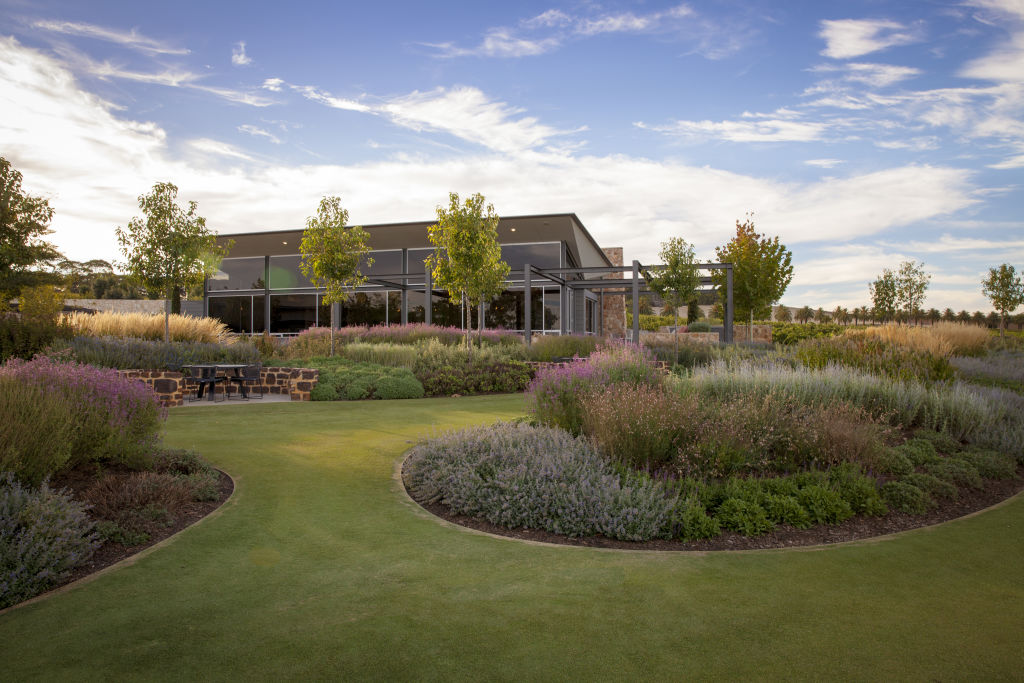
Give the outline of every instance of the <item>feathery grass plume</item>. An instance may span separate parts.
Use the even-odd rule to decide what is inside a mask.
[[[164,316],[159,314],[102,312],[93,314],[77,312],[68,314],[65,319],[74,329],[75,334],[100,337],[139,338],[162,341],[164,337]],[[216,343],[226,343],[232,341],[233,337],[224,323],[213,318],[206,318],[178,315],[171,315],[169,319],[170,341]]]
[[[984,350],[990,338],[988,331],[983,327],[975,325],[943,321],[927,327],[921,327],[892,324],[867,328],[862,331],[850,331],[848,335],[860,334],[885,340],[916,351],[921,351],[944,357],[948,357],[954,354],[973,354]]]

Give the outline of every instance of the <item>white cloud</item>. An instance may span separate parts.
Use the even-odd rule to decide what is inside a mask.
[[[826,48],[820,54],[831,58],[842,59],[857,57],[891,47],[919,42],[921,38],[916,31],[908,29],[905,25],[895,21],[866,19],[860,20],[847,19],[843,20],[822,20],[819,34],[826,42]]]
[[[239,41],[232,50],[231,61],[233,65],[239,66],[243,66],[251,64],[252,60],[246,53],[246,45],[245,41]]]
[[[301,94],[308,99],[325,105],[332,108],[343,110],[361,112],[370,112],[370,107],[358,101],[345,98],[338,98],[325,91],[319,89],[314,86],[304,85],[299,86],[295,85],[290,85],[291,89]],[[268,81],[264,83],[263,87],[272,90],[280,90],[283,82],[278,79],[269,79],[276,82],[272,88],[267,86]]]
[[[810,71],[822,73],[838,73],[843,80],[849,82],[860,83],[877,88],[885,87],[918,75],[922,73],[920,69],[896,65],[872,63],[850,62],[839,64],[824,64],[813,67]]]
[[[269,90],[273,92],[280,92],[285,84],[283,80],[279,78],[267,78],[261,86],[261,88]]]
[[[1024,168],[1024,154],[1017,156],[1008,158],[1000,162],[988,165],[990,168],[1003,170],[1010,169]]]
[[[250,124],[244,124],[237,128],[238,131],[255,137],[261,137],[266,139],[275,144],[281,144],[281,139],[266,130]]]
[[[829,169],[846,162],[844,160],[828,158],[824,158],[822,159],[813,159],[805,160],[804,164],[820,168]]]
[[[192,140],[187,143],[190,148],[201,153],[247,161],[252,161],[253,158],[236,147],[223,142],[207,138],[201,138]]]
[[[627,32],[638,32],[649,28],[656,17],[647,16],[639,17],[630,12],[618,14],[601,16],[595,19],[581,19],[576,26],[576,32],[581,35],[588,36],[604,33]]]
[[[189,49],[175,47],[163,42],[139,34],[133,29],[127,32],[117,30],[86,23],[61,21],[41,20],[33,23],[33,27],[47,31],[96,39],[117,44],[144,52],[156,54],[181,55],[189,54]]]
[[[640,128],[677,136],[692,138],[719,139],[732,142],[807,142],[821,140],[828,127],[825,122],[803,122],[784,119],[767,119],[754,121],[692,121],[678,120],[666,125],[650,125],[639,121],[635,125]]]

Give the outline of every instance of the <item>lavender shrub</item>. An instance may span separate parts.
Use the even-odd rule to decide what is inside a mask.
[[[61,363],[45,357],[38,357],[30,361],[13,359],[0,368],[0,377],[12,378],[24,386],[37,387],[52,394],[65,397],[69,408],[67,419],[74,427],[69,466],[87,462],[109,461],[135,464],[148,457],[158,441],[159,424],[165,413],[152,389],[142,382],[124,378],[115,370],[71,363]]]
[[[15,480],[12,473],[0,476],[0,610],[32,597],[60,582],[70,570],[88,560],[99,545],[99,540],[85,511],[87,507],[72,499],[62,491],[53,491],[45,483],[38,489],[25,488]]]
[[[664,485],[636,473],[618,474],[587,442],[557,429],[520,424],[500,423],[443,435],[415,446],[406,463],[404,476],[408,490],[423,503],[442,503],[458,514],[471,515],[508,528],[533,528],[573,537],[600,535],[622,540],[641,541],[670,535],[679,494],[670,492]]]

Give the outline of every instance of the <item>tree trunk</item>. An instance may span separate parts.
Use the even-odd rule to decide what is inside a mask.
[[[169,320],[170,308],[171,304],[169,300],[165,302],[164,310],[165,308],[165,327],[164,342],[170,342],[169,329]]]
[[[180,315],[181,311],[181,291],[179,287],[173,286],[171,289],[171,306],[170,311],[171,313]]]
[[[471,334],[472,329],[471,320],[471,312],[467,304],[468,299],[464,290],[462,293],[462,308],[464,317],[463,321],[465,333],[465,343],[467,350],[471,357],[472,353]]]
[[[752,343],[753,339],[752,339],[753,313],[753,307],[751,307],[749,314],[749,321],[747,334],[748,338],[748,342]]]
[[[675,361],[678,365],[679,360],[678,351],[678,337],[679,333],[678,328],[678,307],[675,307],[674,312],[674,343]]]

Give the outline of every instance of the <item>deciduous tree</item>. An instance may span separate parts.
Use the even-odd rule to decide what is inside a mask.
[[[367,256],[370,250],[368,244],[369,234],[360,226],[347,226],[349,213],[340,204],[340,198],[336,196],[326,196],[321,199],[316,215],[307,218],[300,246],[301,259],[300,266],[303,273],[316,287],[324,289],[323,302],[330,305],[344,302],[355,288],[365,283],[366,279],[361,270],[363,264],[368,268],[374,263],[373,259]],[[337,322],[332,317],[330,324],[331,355],[334,355],[334,330]]]
[[[176,200],[178,189],[173,183],[156,183],[149,194],[141,195],[137,200],[145,218],[134,217],[125,228],[117,227],[116,234],[121,251],[125,258],[124,266],[131,278],[154,295],[162,294],[170,300],[170,313],[180,313],[182,290],[201,283],[205,277],[214,273],[230,246],[222,247],[217,245],[215,235],[208,230],[205,219],[197,213],[197,202],[190,201],[186,210],[179,206]],[[169,329],[165,308],[165,340],[169,340]]]
[[[55,279],[37,266],[50,264],[59,259],[61,255],[54,246],[42,238],[52,232],[48,227],[55,213],[46,199],[26,194],[21,187],[23,176],[5,159],[0,156],[0,301],[5,310],[7,300],[18,293],[23,287],[38,285]]]
[[[993,307],[999,315],[999,326],[1000,336],[1004,336],[1006,317],[1019,306],[1024,304],[1024,283],[1012,265],[1004,263],[997,268],[990,268],[988,277],[982,281],[982,292],[992,303]]]
[[[478,192],[461,203],[458,193],[449,194],[449,208],[437,207],[438,222],[429,228],[429,238],[436,251],[425,261],[436,286],[460,297],[465,306],[481,304],[503,291],[510,268],[502,259],[496,230],[499,218],[491,204],[485,205],[485,198]],[[466,346],[470,347],[470,325],[466,324]]]
[[[691,302],[694,309],[697,307],[695,293],[700,283],[700,275],[697,269],[694,247],[683,239],[678,237],[673,237],[661,244],[659,258],[662,264],[661,268],[643,273],[645,278],[653,291],[659,294],[665,302],[674,308],[674,324],[678,329],[678,308]],[[678,352],[678,335],[674,335],[677,354]]]
[[[873,314],[876,319],[885,322],[895,318],[898,306],[898,284],[896,275],[891,269],[884,269],[882,275],[868,286],[873,305]]]
[[[904,311],[907,322],[917,321],[925,298],[925,294],[932,276],[924,271],[924,263],[918,263],[912,260],[901,262],[896,278],[897,286],[897,308]]]

